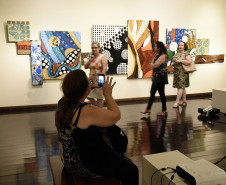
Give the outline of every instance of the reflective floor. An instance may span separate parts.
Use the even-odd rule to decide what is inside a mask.
[[[172,109],[173,101],[167,101],[168,113],[167,120],[156,115],[161,109],[161,102],[154,103],[150,117],[140,114],[145,108],[147,104],[140,103],[124,105],[120,105],[122,115],[122,119],[117,124],[124,130],[128,137],[129,141],[127,153],[126,155],[133,160],[138,167],[140,172],[140,183],[142,178],[142,156],[157,153],[178,150],[189,157],[196,159],[204,158],[214,163],[226,155],[226,116],[220,112],[218,119],[212,120],[200,120],[198,111],[198,108],[204,108],[212,104],[210,99],[198,99],[194,100],[189,100],[187,107],[176,109]],[[0,185],[53,185],[52,177],[48,162],[48,157],[54,155],[59,155],[59,149],[57,143],[57,135],[54,123],[54,111],[42,111],[44,112],[26,113],[0,114]],[[223,161],[217,165],[226,171],[226,161]]]

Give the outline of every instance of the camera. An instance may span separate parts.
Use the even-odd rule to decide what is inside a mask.
[[[214,108],[211,106],[209,106],[205,108],[198,108],[198,112],[201,113],[201,116],[206,117],[211,117],[209,118],[213,117],[213,118],[217,115],[215,114],[219,114],[220,113],[220,109]]]
[[[103,74],[98,74],[98,86],[102,87],[104,85],[105,79],[105,75]]]

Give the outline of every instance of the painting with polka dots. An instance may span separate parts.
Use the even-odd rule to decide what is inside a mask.
[[[181,41],[185,42],[188,46],[188,51],[189,51],[191,56],[193,59],[193,61],[195,61],[196,53],[196,29],[178,29],[172,28],[174,29],[167,29],[167,33],[166,44],[168,59],[169,60],[167,66],[168,64],[168,72],[173,72],[173,66],[171,65],[173,57],[177,52],[178,46],[178,45]]]
[[[73,31],[41,31],[41,38],[42,42],[41,45],[42,53],[41,51],[42,59],[42,67],[43,79],[63,79],[67,73],[71,71],[76,69],[80,69],[81,65],[80,59],[81,49],[81,33],[76,31],[72,32]]]
[[[159,21],[141,20],[129,20],[128,23],[128,75],[127,79],[140,78],[151,78],[152,76],[152,71],[150,68],[151,61],[154,59],[154,44],[159,38]]]
[[[109,26],[105,25],[93,25],[92,30],[92,41],[96,41],[99,42],[105,56],[107,57],[108,61],[108,69],[107,74],[127,74],[127,69],[128,49],[128,28],[124,26],[120,26],[110,25]]]
[[[43,83],[42,69],[41,52],[41,41],[39,40],[31,40],[31,61],[32,71],[31,69],[32,73],[32,85],[42,85]]]

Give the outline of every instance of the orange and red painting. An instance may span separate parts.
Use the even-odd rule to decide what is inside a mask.
[[[159,38],[159,21],[155,21],[135,20],[129,20],[128,23],[128,79],[137,78],[151,78],[152,76],[152,71],[150,68],[151,61],[154,59],[154,49],[153,51],[154,44]]]

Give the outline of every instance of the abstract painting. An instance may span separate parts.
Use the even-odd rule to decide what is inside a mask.
[[[30,55],[31,53],[31,45],[30,41],[28,42],[17,42],[17,54],[20,55]]]
[[[7,21],[8,33],[8,41],[11,42],[28,41],[30,41],[30,30],[29,21]]]
[[[172,65],[171,66],[173,56],[177,53],[177,49],[179,44],[181,41],[185,42],[188,46],[188,51],[189,51],[191,56],[193,59],[193,61],[195,61],[196,51],[196,29],[178,29],[172,28],[174,29],[167,29],[167,38],[166,43],[168,59],[168,70],[169,72],[173,72],[173,68]]]
[[[94,25],[92,28],[92,40],[95,41],[99,42],[105,56],[107,57],[108,61],[108,69],[107,74],[127,74],[127,69],[128,49],[128,28],[123,26],[119,26],[109,25],[110,26],[104,25]]]
[[[152,71],[150,68],[151,61],[154,59],[154,44],[159,38],[159,21],[139,20],[129,20],[128,23],[128,78],[151,78],[152,76]]]
[[[210,40],[208,39],[197,39],[196,41],[196,45],[197,53],[195,54],[200,55],[209,55],[209,46]]]
[[[219,54],[221,55],[197,55],[196,58],[195,63],[198,64],[213,63],[223,63],[224,61],[224,54]]]
[[[32,73],[32,84],[35,85],[42,85],[43,83],[42,69],[41,52],[41,41],[35,40],[31,40],[31,57]]]
[[[81,55],[81,65],[82,65],[86,64],[89,59],[89,56],[93,53],[91,52],[82,52]]]
[[[80,61],[81,45],[81,33],[76,31],[72,32],[73,31],[41,31],[41,36],[42,44],[41,42],[42,56],[42,57],[43,79],[63,79],[67,73],[68,73],[73,70],[80,69],[81,65]]]

